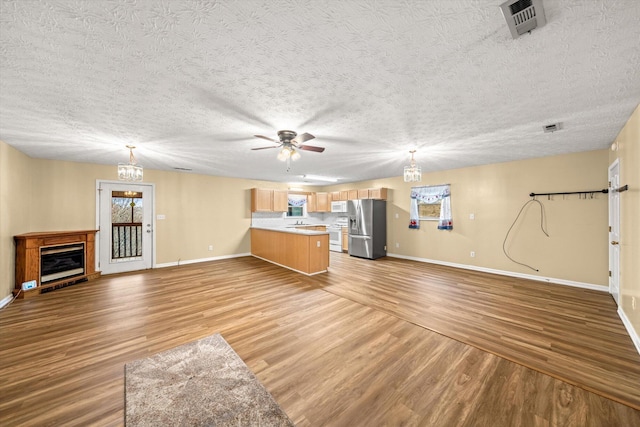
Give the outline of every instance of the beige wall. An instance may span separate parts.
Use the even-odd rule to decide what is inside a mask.
[[[629,186],[629,190],[620,194],[620,217],[621,223],[620,252],[620,307],[636,332],[636,337],[640,335],[640,106],[638,106],[616,139],[618,151],[610,151],[609,158],[611,164],[618,157],[620,166],[620,184]]]
[[[537,204],[530,204],[512,231],[508,246],[509,253],[515,260],[537,267],[538,272],[513,263],[503,254],[502,247],[504,237],[523,204],[530,200],[529,193],[601,190],[607,187],[607,149],[589,152],[429,173],[423,174],[421,185],[451,184],[451,198],[454,226],[452,231],[437,230],[437,221],[421,221],[420,230],[409,229],[410,184],[403,182],[402,177],[327,187],[327,191],[352,188],[387,187],[391,190],[388,206],[388,252],[399,255],[544,277],[601,286],[608,286],[607,223],[608,219],[607,196],[601,193],[585,200],[575,196],[546,198],[538,197],[544,206],[549,237],[545,236],[540,229],[540,210]],[[470,251],[475,251],[476,258],[470,258]],[[475,216],[474,221],[468,217],[472,212]]]
[[[1,274],[0,299],[10,294],[15,281],[13,235],[33,231],[45,231],[91,229],[96,228],[96,180],[116,180],[116,170],[114,166],[36,159],[30,158],[0,141],[1,166],[0,171],[0,194],[2,201],[0,225],[2,253],[0,257]],[[156,195],[156,214],[164,214],[166,219],[157,221],[156,234],[156,260],[157,264],[240,254],[250,252],[249,229],[251,220],[250,209],[250,189],[254,187],[286,188],[286,184],[276,184],[256,181],[163,171],[145,170],[145,183],[155,183]],[[208,245],[213,245],[213,251],[208,250]]]
[[[326,189],[390,187],[388,238],[389,252],[400,255],[578,282],[606,286],[608,266],[607,245],[607,200],[601,193],[586,201],[574,196],[564,199],[557,197],[551,201],[541,198],[546,210],[549,239],[540,232],[537,206],[530,205],[514,230],[509,249],[512,256],[539,269],[538,273],[508,261],[502,252],[502,241],[507,230],[530,192],[570,191],[605,188],[607,180],[608,150],[590,152],[424,174],[422,185],[451,183],[454,231],[436,230],[436,222],[422,222],[420,230],[408,230],[410,186],[397,177],[332,187]],[[286,188],[285,184],[172,172],[145,170],[145,181],[156,186],[156,214],[165,214],[165,220],[158,220],[156,228],[157,248],[156,262],[160,264],[244,253],[249,252],[250,200],[249,189],[253,187]],[[28,158],[7,145],[2,143],[2,239],[2,296],[8,295],[13,287],[13,235],[29,231],[39,231],[92,228],[96,225],[95,184],[97,179],[115,180],[116,167]],[[24,200],[33,214],[25,216]],[[476,252],[476,258],[468,257],[471,250]],[[475,213],[475,220],[469,220],[469,213]],[[208,245],[213,245],[214,251],[208,251]]]
[[[33,169],[30,164],[30,159],[25,155],[0,140],[0,299],[9,295],[14,287],[15,267],[15,249],[13,235],[28,231],[30,218],[34,217],[31,193]]]

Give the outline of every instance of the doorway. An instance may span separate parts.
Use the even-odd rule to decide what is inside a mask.
[[[155,243],[153,215],[154,207],[154,184],[138,184],[97,180],[97,187],[98,245],[97,268],[104,274],[108,274],[148,269],[152,268],[154,264]]]
[[[620,204],[618,188],[620,187],[619,182],[620,168],[619,161],[617,158],[611,165],[608,170],[609,188],[608,196],[609,220],[609,291],[619,306],[619,288],[620,248]]]

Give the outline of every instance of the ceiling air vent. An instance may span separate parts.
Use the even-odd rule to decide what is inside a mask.
[[[558,122],[558,123],[551,124],[543,126],[544,133],[551,133],[561,129],[561,127],[562,123]]]
[[[500,7],[505,18],[512,36],[514,39],[538,27],[545,25],[546,20],[542,4],[542,0],[510,0],[500,5]]]

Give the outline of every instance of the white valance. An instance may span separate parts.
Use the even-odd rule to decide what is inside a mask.
[[[420,225],[418,202],[430,204],[441,203],[440,220],[439,218],[438,229],[449,230],[453,229],[450,196],[450,184],[445,185],[413,187],[411,189],[410,222],[409,228],[418,229]]]

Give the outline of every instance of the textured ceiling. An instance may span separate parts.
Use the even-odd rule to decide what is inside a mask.
[[[543,0],[548,25],[513,40],[499,8],[500,0],[253,1],[103,0],[70,1],[0,0],[0,139],[31,157],[109,164],[128,161],[127,143],[136,145],[135,158],[147,169],[191,168],[194,173],[300,183],[303,174],[336,176],[347,182],[401,175],[413,148],[423,172],[605,148],[610,145],[640,100],[640,0]],[[327,147],[324,153],[305,152],[289,169],[276,159],[277,150],[250,151],[270,143],[253,137],[254,133],[275,137],[279,128],[312,133],[317,138],[307,143]],[[562,121],[562,131],[544,134],[543,125]]]

